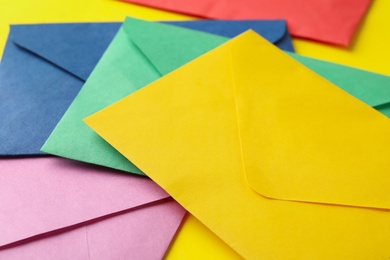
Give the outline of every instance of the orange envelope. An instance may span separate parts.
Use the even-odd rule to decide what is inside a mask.
[[[390,183],[390,120],[386,117],[342,90],[277,49],[253,32],[247,32],[220,46],[140,90],[86,119],[86,123],[162,187],[190,212],[246,259],[381,259],[390,257],[390,194],[388,190]]]
[[[339,45],[348,45],[364,14],[368,8],[371,0],[271,0],[242,0],[238,1],[234,0],[199,0],[195,1],[187,0],[121,0],[127,2],[134,3],[176,12],[214,19],[286,19],[289,30],[293,36]]]

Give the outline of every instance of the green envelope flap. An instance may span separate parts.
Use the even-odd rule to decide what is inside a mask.
[[[125,30],[129,37],[138,47],[161,74],[164,75],[174,70],[201,55],[220,45],[228,40],[228,38],[214,35],[207,33],[184,28],[178,28],[177,26],[169,25],[158,26],[158,28],[155,23],[146,23],[145,21],[127,18],[125,22],[124,30]]]
[[[84,123],[83,119],[158,79],[161,75],[181,66],[185,63],[214,48],[229,39],[218,36],[168,25],[127,18],[116,36],[97,65],[89,78],[42,148],[42,151],[59,156],[105,166],[137,174],[144,175],[141,171],[118,152]],[[327,79],[365,102],[370,101],[370,105],[378,103],[368,96],[376,97],[378,92],[371,94],[371,90],[374,85],[379,89],[383,88],[384,92],[379,92],[382,97],[390,99],[389,89],[390,83],[390,77],[385,76],[326,62],[303,57],[298,55],[292,55],[305,65]],[[390,116],[390,109],[378,107],[381,112]]]
[[[299,55],[290,52],[289,55],[301,63],[315,72],[323,76],[336,85],[367,104],[373,107],[377,107],[385,105],[390,102],[390,84],[389,77],[384,75],[379,74],[353,68],[319,60]]]

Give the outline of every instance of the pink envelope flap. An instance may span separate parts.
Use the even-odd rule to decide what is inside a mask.
[[[186,211],[177,203],[172,198],[168,198],[157,203],[152,206],[147,206],[111,217],[64,232],[52,235],[15,246],[0,250],[0,259],[32,259],[32,255],[36,259],[42,260],[47,259],[57,259],[55,260],[67,259],[162,259],[181,222]]]
[[[0,248],[16,242],[74,226],[106,216],[147,205],[167,198],[170,196],[150,180],[144,177],[124,175],[115,170],[89,165],[60,158],[46,157],[44,158],[6,159],[0,160],[0,167],[1,171],[0,178]]]

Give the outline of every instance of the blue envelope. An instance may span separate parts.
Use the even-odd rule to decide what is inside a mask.
[[[121,23],[76,23],[68,24],[12,25],[0,66],[0,156],[12,156],[43,155],[40,149],[84,83],[118,30]],[[291,39],[284,21],[209,21],[167,22],[171,24],[232,37],[250,28],[255,30],[284,50],[293,51]]]

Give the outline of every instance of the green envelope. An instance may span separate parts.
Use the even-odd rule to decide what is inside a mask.
[[[199,56],[227,41],[227,38],[164,24],[148,22],[131,18],[127,18],[119,31],[79,93],[42,148],[42,151],[59,156],[113,168],[137,174],[144,175],[141,171],[99,136],[81,120],[86,117],[102,109],[141,88]],[[354,96],[390,117],[390,77],[301,56],[294,54],[289,54],[303,64]]]

